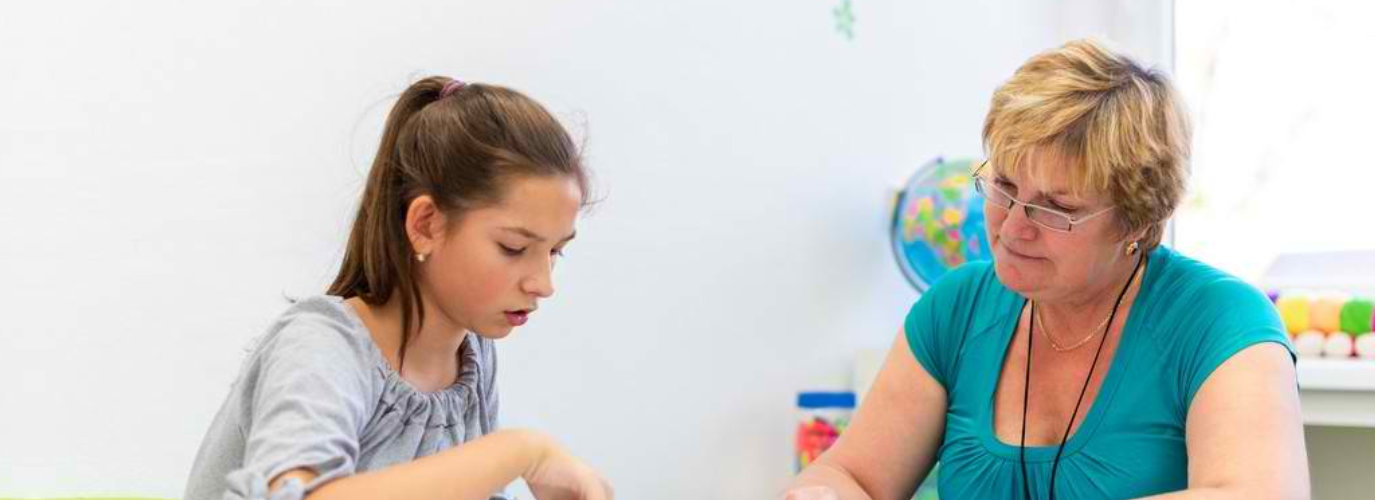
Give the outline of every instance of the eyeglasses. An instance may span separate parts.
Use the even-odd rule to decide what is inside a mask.
[[[1018,200],[995,184],[989,184],[980,173],[989,162],[985,161],[972,175],[977,192],[994,205],[1009,212],[1017,206],[1021,204],[1028,219],[1040,226],[1053,231],[1064,233],[1069,233],[1075,225],[1082,223],[1112,210],[1116,206],[1111,206],[1090,214],[1077,217],[1061,211],[1035,204],[1028,203]]]

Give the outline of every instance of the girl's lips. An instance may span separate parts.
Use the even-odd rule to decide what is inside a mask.
[[[504,313],[508,322],[514,327],[519,327],[528,322],[529,312],[525,311],[509,311]]]

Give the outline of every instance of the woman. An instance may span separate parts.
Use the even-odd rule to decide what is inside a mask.
[[[1032,58],[995,92],[982,135],[990,158],[975,174],[976,186],[984,197],[993,262],[972,263],[950,272],[913,306],[867,398],[840,441],[799,476],[786,496],[889,500],[907,499],[937,460],[941,499],[1107,499],[1148,497],[1166,499],[1307,499],[1309,488],[1292,348],[1268,299],[1246,283],[1159,245],[1165,223],[1182,198],[1188,167],[1189,131],[1178,97],[1164,77],[1090,41],[1076,41]]]

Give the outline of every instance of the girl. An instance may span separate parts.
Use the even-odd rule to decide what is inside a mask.
[[[486,498],[521,476],[539,500],[611,500],[611,491],[604,479],[540,432],[496,429],[497,399],[493,342],[520,326],[554,290],[550,274],[555,261],[574,234],[574,222],[585,202],[588,181],[576,147],[560,124],[536,102],[510,89],[431,76],[408,87],[389,115],[338,275],[326,295],[297,300],[270,329],[244,364],[242,372],[202,443],[184,495],[185,500],[326,500],[335,499],[476,500]]]

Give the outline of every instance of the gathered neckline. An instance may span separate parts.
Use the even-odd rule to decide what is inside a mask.
[[[459,396],[475,393],[478,376],[478,355],[476,345],[478,340],[472,332],[466,333],[457,353],[459,364],[459,372],[454,383],[435,391],[421,391],[401,376],[400,372],[390,364],[372,336],[371,332],[353,307],[346,303],[343,297],[328,295],[324,297],[343,311],[345,315],[360,334],[364,336],[377,368],[387,382],[387,392],[401,392],[420,397],[443,398],[450,395]]]

